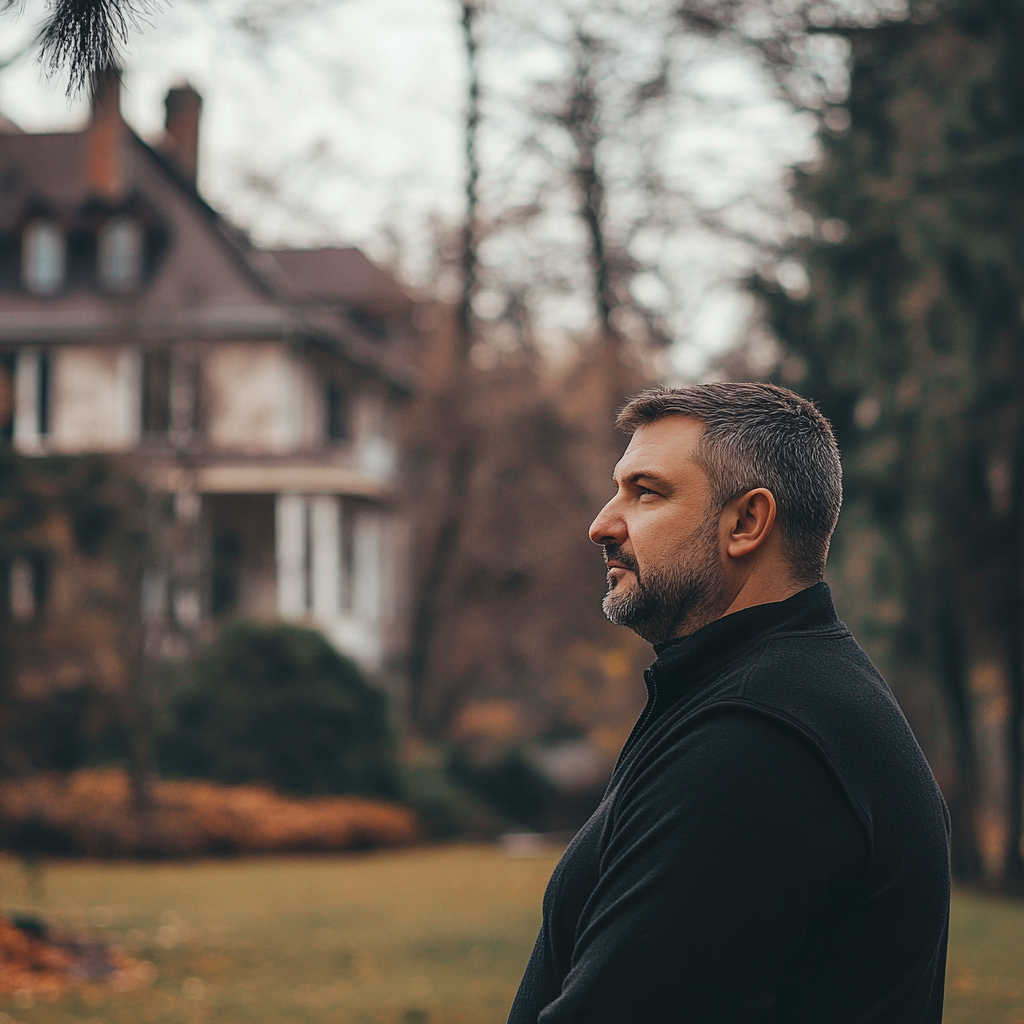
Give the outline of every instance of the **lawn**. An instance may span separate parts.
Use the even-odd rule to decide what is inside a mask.
[[[142,1024],[468,1024],[503,1022],[535,934],[544,884],[558,856],[555,850],[533,857],[511,857],[491,846],[452,846],[348,856],[250,859],[166,864],[61,864],[47,868],[43,882],[43,908],[49,919],[106,934],[155,966],[155,979],[148,988],[118,994],[96,984],[70,991],[54,1003],[0,1002],[0,1024]],[[953,911],[947,1024],[1024,1024],[1024,906],[960,893]],[[0,906],[24,909],[30,902],[25,879],[16,861],[0,858]]]

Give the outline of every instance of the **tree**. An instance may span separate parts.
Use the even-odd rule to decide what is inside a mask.
[[[588,4],[565,2],[500,10],[494,15],[518,41],[518,46],[547,50],[557,62],[557,71],[536,77],[525,91],[505,98],[505,104],[520,107],[517,124],[505,113],[503,128],[518,149],[509,171],[495,173],[490,188],[515,203],[507,216],[495,215],[485,246],[494,267],[488,281],[499,293],[518,277],[518,294],[536,306],[555,291],[587,297],[592,324],[577,331],[583,363],[591,362],[601,380],[591,397],[594,437],[612,438],[610,423],[625,397],[649,379],[650,359],[670,340],[663,309],[640,300],[632,285],[643,273],[656,277],[665,270],[653,254],[653,236],[694,225],[691,200],[666,173],[660,144],[673,117],[672,99],[679,56],[671,6],[656,0],[639,8],[613,2]],[[508,255],[544,219],[551,223],[539,240],[544,249],[510,269]],[[574,219],[579,242],[570,242],[566,213]],[[572,273],[574,263],[585,269],[585,275]],[[601,444],[601,456],[606,458],[610,449]]]
[[[8,451],[0,455],[0,563],[9,600],[0,628],[0,770],[16,775],[46,768],[76,768],[100,752],[128,761],[137,806],[147,806],[154,769],[147,701],[144,691],[145,631],[139,599],[143,572],[151,554],[149,499],[125,465],[104,456],[27,458]]]
[[[470,356],[475,336],[473,302],[477,287],[479,230],[478,217],[480,165],[477,139],[480,120],[480,83],[477,29],[478,8],[474,0],[460,0],[460,23],[466,69],[466,103],[464,112],[465,202],[458,257],[460,276],[459,296],[450,338],[454,346],[444,354],[445,371],[442,379],[432,378],[436,389],[431,389],[420,409],[431,421],[444,421],[444,431],[430,432],[434,447],[420,464],[419,486],[430,491],[434,506],[441,514],[420,513],[417,533],[426,539],[426,556],[417,568],[408,659],[410,690],[409,709],[413,722],[421,719],[439,611],[438,604],[464,525],[465,488],[478,454],[466,412],[467,390],[471,387]],[[417,419],[417,433],[425,425]]]
[[[73,96],[88,86],[98,74],[108,68],[120,66],[122,50],[129,40],[131,32],[138,29],[139,22],[159,6],[152,0],[56,0],[50,7],[48,17],[36,42],[40,47],[40,59],[51,73],[64,69],[69,73],[68,96]],[[20,0],[5,0],[0,7],[0,14],[16,12],[22,5]]]
[[[614,257],[604,249],[605,214],[600,167],[574,175],[575,206],[590,224],[594,302],[600,325],[597,330],[605,374],[596,406],[584,425],[572,422],[564,389],[532,344],[528,327],[531,286],[482,259],[482,250],[524,223],[494,184],[503,175],[481,167],[481,53],[487,54],[479,7],[466,2],[460,6],[467,75],[465,112],[466,178],[464,223],[452,261],[461,271],[459,298],[453,309],[440,307],[424,350],[420,395],[410,410],[408,436],[417,536],[422,539],[410,657],[412,722],[430,735],[445,735],[464,708],[475,701],[510,698],[533,706],[533,730],[544,731],[564,717],[565,701],[556,680],[568,673],[579,642],[616,647],[598,610],[601,564],[586,538],[595,488],[591,468],[598,464],[602,480],[607,473],[612,412],[630,388],[612,312],[623,303],[621,286],[613,293],[608,269]],[[560,132],[570,123],[582,146],[576,167],[596,155],[585,140],[587,113],[562,111]],[[482,320],[475,308],[481,289],[505,297],[498,315]],[[495,344],[496,330],[513,325],[518,329],[516,346]],[[477,357],[482,348],[497,353],[493,366],[483,370]],[[623,714],[613,698],[614,712],[595,710],[593,726],[606,714]],[[584,73],[578,96],[597,87]],[[593,592],[580,590],[581,581],[592,580]]]
[[[787,256],[806,267],[810,285],[786,291],[770,280],[757,283],[802,390],[820,401],[837,429],[846,469],[846,509],[836,545],[836,575],[842,593],[866,595],[851,604],[921,735],[946,791],[954,821],[954,867],[961,877],[977,877],[982,870],[978,819],[987,782],[979,758],[986,746],[1005,763],[1003,877],[1010,888],[1024,883],[1021,855],[1024,584],[1021,526],[1024,509],[1024,327],[1021,320],[1024,208],[1024,76],[1020,75],[1020,5],[952,0],[939,14],[842,32],[852,48],[847,127],[841,118],[822,125],[820,165],[796,173],[794,196],[818,221],[814,237],[793,243]],[[946,714],[936,719],[932,694],[942,694]],[[985,723],[999,718],[1000,737]]]

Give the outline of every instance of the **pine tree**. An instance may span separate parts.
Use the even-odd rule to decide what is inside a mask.
[[[980,763],[1004,767],[1004,878],[1012,888],[1024,883],[1020,846],[1024,673],[1021,654],[1024,574],[1024,278],[1024,80],[1022,3],[959,0],[931,18],[845,31],[852,49],[848,128],[821,131],[821,162],[795,176],[794,195],[818,220],[814,237],[793,245],[810,276],[806,296],[759,283],[774,328],[791,355],[782,367],[822,406],[837,428],[846,466],[846,509],[836,545],[836,579],[932,756],[954,819],[954,868],[961,877],[982,874],[979,813],[986,781]],[[977,692],[991,663],[1000,665],[991,699]],[[997,746],[996,757],[982,758],[979,745]],[[859,591],[869,596],[856,607],[847,596]]]

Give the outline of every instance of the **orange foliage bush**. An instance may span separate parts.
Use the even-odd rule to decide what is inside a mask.
[[[54,947],[16,927],[5,918],[0,915],[0,995],[7,995],[27,989],[35,993],[58,993],[63,989],[66,976],[73,964],[73,957],[64,950]]]
[[[99,857],[162,856],[192,856],[208,854],[326,851],[410,844],[418,837],[418,823],[412,810],[393,803],[350,796],[290,799],[260,786],[225,786],[202,781],[161,781],[155,785],[155,806],[144,814],[133,812],[128,778],[120,769],[82,770],[70,774],[42,773],[27,779],[0,781],[0,819],[4,827],[3,844],[10,848],[26,847],[31,836],[43,837],[56,852]]]
[[[115,947],[94,938],[44,928],[39,935],[16,926],[0,914],[0,997],[24,993],[54,999],[72,982],[104,982],[121,991],[145,985],[153,980],[154,967],[151,963],[134,960]]]

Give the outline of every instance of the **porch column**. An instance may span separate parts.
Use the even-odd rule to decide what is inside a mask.
[[[363,510],[356,514],[353,533],[353,607],[357,616],[367,622],[375,623],[379,620],[381,611],[381,526],[380,515],[374,510]]]
[[[314,616],[322,625],[331,622],[337,618],[340,606],[340,530],[339,499],[333,495],[315,495],[310,500],[310,528],[311,532],[310,561],[312,600]]]
[[[142,374],[142,359],[141,352],[132,348],[124,348],[118,353],[116,367],[116,384],[117,406],[115,411],[118,446],[124,448],[134,447],[139,442],[142,426],[142,398],[141,394]]]
[[[276,495],[275,520],[277,584],[277,611],[281,618],[288,619],[302,618],[306,611],[306,501],[303,495],[289,492]]]
[[[39,449],[41,441],[39,426],[40,412],[39,404],[41,363],[40,354],[36,351],[19,351],[16,360],[14,387],[14,405],[13,444],[17,450],[25,452],[34,452]]]

